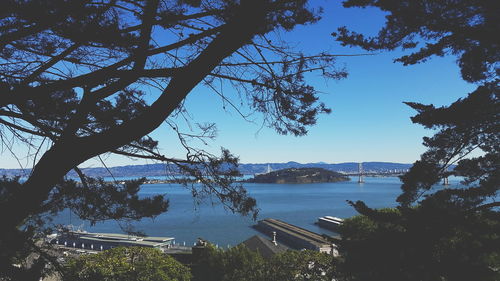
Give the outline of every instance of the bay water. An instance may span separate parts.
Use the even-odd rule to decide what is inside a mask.
[[[268,218],[275,218],[321,234],[336,235],[335,233],[318,227],[315,223],[319,217],[326,215],[347,218],[358,214],[345,200],[353,201],[362,200],[369,206],[373,208],[394,207],[396,203],[395,199],[401,192],[400,187],[401,183],[398,177],[365,177],[365,183],[359,184],[356,177],[346,182],[306,184],[265,184],[245,183],[244,186],[250,195],[256,199],[260,211],[257,220]],[[177,244],[184,245],[193,245],[199,237],[209,241],[221,247],[235,246],[253,235],[260,234],[251,227],[257,223],[252,218],[234,214],[224,209],[217,199],[207,200],[201,204],[195,203],[189,190],[178,184],[146,184],[141,187],[140,196],[150,196],[158,194],[165,194],[170,203],[168,211],[153,219],[147,218],[132,224],[138,229],[150,236],[159,236],[174,237]],[[91,232],[103,232],[118,233],[122,232],[118,223],[114,221],[105,221],[92,226],[87,222],[79,220],[67,211],[60,214],[55,222],[63,224],[81,225],[84,230]],[[450,179],[450,185],[458,185],[458,179]]]

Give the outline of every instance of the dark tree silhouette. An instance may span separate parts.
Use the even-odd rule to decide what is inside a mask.
[[[443,1],[435,0],[426,1],[422,0],[413,1],[409,0],[400,1],[384,0],[349,0],[343,2],[344,7],[376,7],[387,13],[386,24],[379,32],[377,36],[368,38],[361,34],[350,31],[345,27],[340,28],[332,34],[345,46],[358,46],[366,50],[393,50],[400,48],[414,51],[410,54],[398,58],[394,61],[409,65],[425,62],[429,57],[436,56],[453,55],[457,56],[463,79],[469,82],[496,80],[500,72],[498,64],[500,40],[497,35],[500,28],[498,17],[500,6],[497,1],[481,0],[474,0],[470,1],[458,0]]]
[[[343,78],[346,72],[332,68],[334,56],[326,53],[307,55],[295,51],[270,33],[279,30],[290,31],[297,25],[315,23],[320,11],[309,9],[305,0],[222,0],[218,1],[166,0],[107,0],[99,1],[77,0],[34,1],[7,0],[2,2],[0,16],[0,134],[5,149],[21,144],[32,152],[33,167],[25,181],[4,178],[0,185],[0,262],[3,275],[13,278],[20,270],[12,265],[21,261],[24,256],[39,249],[33,238],[48,216],[70,206],[80,216],[93,222],[109,219],[135,219],[154,216],[167,210],[168,202],[163,196],[140,199],[137,194],[141,180],[114,185],[86,177],[78,167],[84,161],[108,153],[162,161],[174,166],[180,172],[202,183],[191,186],[194,196],[215,195],[230,211],[256,214],[255,200],[247,195],[242,187],[232,183],[237,174],[237,158],[224,149],[219,157],[189,144],[189,138],[203,139],[214,137],[213,124],[200,126],[200,134],[181,131],[171,117],[184,115],[183,100],[195,86],[203,84],[227,105],[236,107],[236,102],[219,90],[221,84],[235,86],[241,102],[248,102],[249,108],[264,115],[265,124],[282,134],[305,135],[309,126],[315,123],[317,115],[331,111],[318,101],[317,92],[304,82],[304,72],[318,71],[327,78]],[[186,151],[186,159],[177,159],[158,153],[157,142],[147,135],[163,123],[167,123],[177,134]],[[80,183],[65,179],[65,174],[74,169],[81,178]],[[43,256],[30,267],[34,273],[43,269]]]
[[[500,30],[500,23],[497,19],[500,9],[498,1],[352,1],[344,1],[345,7],[377,7],[388,13],[386,24],[376,37],[368,38],[342,27],[334,35],[344,45],[359,46],[367,50],[392,50],[397,48],[410,49],[414,52],[395,60],[406,65],[420,63],[433,56],[456,55],[463,79],[478,84],[478,88],[463,98],[448,106],[438,107],[409,102],[405,103],[418,112],[412,121],[437,131],[434,136],[424,138],[424,144],[428,149],[402,178],[402,194],[398,197],[399,207],[393,211],[371,209],[362,202],[350,202],[367,220],[358,219],[347,223],[343,231],[344,244],[342,248],[345,253],[347,268],[351,269],[353,280],[370,280],[376,276],[381,280],[499,280],[500,259],[498,255],[500,222],[499,202],[500,124],[499,82],[500,38],[496,35]],[[450,176],[463,176],[462,187],[439,186],[440,181]],[[377,262],[373,261],[375,253],[380,253]]]

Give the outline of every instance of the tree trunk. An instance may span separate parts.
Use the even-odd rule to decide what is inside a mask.
[[[50,150],[46,152],[34,168],[28,180],[24,183],[21,191],[10,202],[9,206],[2,206],[0,212],[4,218],[2,220],[2,227],[19,227],[30,215],[35,214],[54,186],[72,169],[81,163],[96,156],[123,146],[153,131],[174,111],[191,90],[205,78],[221,61],[249,42],[260,30],[256,29],[255,21],[264,21],[267,12],[266,7],[262,5],[263,1],[244,1],[237,16],[222,28],[220,34],[202,51],[200,55],[173,77],[167,87],[158,99],[140,116],[107,131],[94,135],[72,139],[66,138],[60,142],[56,142]]]

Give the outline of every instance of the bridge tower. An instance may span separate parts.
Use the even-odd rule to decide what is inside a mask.
[[[449,185],[449,181],[448,176],[445,175],[443,178],[443,183],[441,183],[445,186],[448,186]],[[445,172],[447,172],[448,171],[450,167],[449,166],[445,166]]]
[[[443,185],[447,186],[448,184],[449,186],[449,182],[448,177],[444,177],[443,180]]]
[[[362,163],[360,163],[362,162],[358,163],[358,175],[359,173],[358,183],[362,183],[366,182],[364,180],[364,173]]]

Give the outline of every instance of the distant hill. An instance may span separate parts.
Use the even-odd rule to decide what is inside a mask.
[[[158,164],[149,164],[147,165],[137,165],[110,167],[109,171],[105,168],[86,168],[82,169],[87,175],[95,177],[106,177],[110,176],[110,172],[116,177],[142,177],[174,175],[179,171],[174,165]],[[240,172],[245,175],[252,175],[267,172],[268,165],[272,170],[279,170],[291,168],[321,168],[332,171],[343,173],[356,173],[358,170],[358,163],[354,162],[334,164],[330,164],[322,162],[316,163],[308,163],[288,162],[286,163],[274,163],[240,164]],[[412,164],[408,164],[385,162],[363,162],[363,168],[366,173],[396,173],[405,171],[410,168]],[[29,168],[23,171],[19,169],[0,169],[0,176],[5,175],[9,176],[24,175],[29,175],[30,171]],[[67,176],[76,177],[75,172],[70,172]]]
[[[254,176],[254,178],[246,180],[246,182],[257,183],[279,183],[277,184],[286,183],[320,183],[331,182],[348,181],[349,177],[336,172],[331,171],[321,168],[289,168],[287,169],[279,170],[264,174],[259,174]]]

